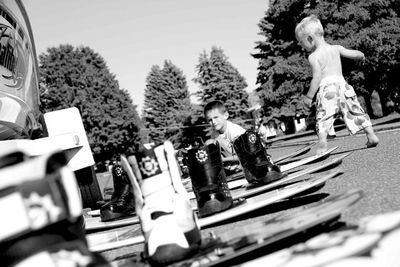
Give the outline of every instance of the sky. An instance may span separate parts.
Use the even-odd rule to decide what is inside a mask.
[[[146,78],[152,66],[157,65],[162,67],[165,60],[169,60],[183,71],[188,83],[189,91],[194,92],[198,90],[198,86],[192,81],[196,76],[195,67],[202,52],[210,53],[212,45],[222,48],[229,60],[246,79],[248,85],[247,92],[253,91],[255,87],[258,61],[252,57],[250,53],[255,53],[255,42],[263,39],[257,25],[267,9],[268,0],[205,0],[199,1],[187,0],[33,0],[22,0],[31,22],[38,56],[50,47],[56,47],[62,44],[70,44],[74,46],[87,45],[104,58],[111,72],[115,74],[121,88],[125,89],[129,92],[134,104],[138,106],[137,112],[141,113],[143,106]]]

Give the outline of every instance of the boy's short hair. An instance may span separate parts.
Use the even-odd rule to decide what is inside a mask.
[[[319,19],[314,15],[311,15],[307,17],[302,19],[300,23],[296,25],[295,31],[296,39],[299,40],[304,36],[307,35],[312,35],[323,36],[324,32],[323,26],[322,25]]]
[[[204,108],[204,116],[206,117],[208,112],[212,110],[217,109],[222,113],[224,113],[226,112],[226,108],[222,102],[217,100],[213,101],[212,101],[206,104]]]

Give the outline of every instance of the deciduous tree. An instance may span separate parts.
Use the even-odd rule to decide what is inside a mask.
[[[107,66],[104,59],[90,48],[83,46],[75,48],[71,45],[62,45],[50,48],[39,56],[41,93],[41,111],[46,112],[71,107],[77,107],[81,114],[83,122],[96,163],[102,163],[115,157],[119,154],[134,152],[139,141],[138,131],[141,124],[138,114],[127,91],[120,88],[118,82]]]

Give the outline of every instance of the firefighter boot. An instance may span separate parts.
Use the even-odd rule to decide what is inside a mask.
[[[100,208],[101,221],[106,221],[115,220],[131,216],[134,214],[135,210],[134,202],[133,189],[128,177],[126,173],[118,163],[115,163],[112,168],[112,174],[113,178],[114,190],[111,200]]]
[[[134,191],[136,212],[139,217],[145,241],[145,250],[144,257],[151,265],[165,265],[188,257],[199,248],[201,241],[201,236],[196,217],[191,207],[187,193],[181,181],[178,164],[176,160],[173,146],[168,140],[162,144],[149,149],[144,149],[135,155],[127,158],[121,155],[121,163],[130,178]]]
[[[247,130],[246,132],[237,138],[234,142],[234,148],[239,158],[241,164],[246,178],[249,183],[255,183],[266,184],[274,181],[280,179],[285,176],[280,170],[279,166],[272,163],[270,156],[268,155],[259,135],[255,131],[251,130]]]
[[[218,142],[213,143],[195,148],[190,149],[187,156],[188,162],[189,173],[192,183],[193,190],[196,196],[200,216],[203,217],[225,210],[232,206],[233,202],[227,183],[220,152],[220,147]]]

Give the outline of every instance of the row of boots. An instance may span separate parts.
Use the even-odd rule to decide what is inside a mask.
[[[188,195],[182,183],[180,173],[173,146],[167,141],[150,149],[144,149],[133,155],[127,157],[121,156],[121,164],[132,184],[135,201],[136,212],[140,220],[142,231],[145,238],[145,245],[144,258],[153,265],[163,265],[189,257],[199,249],[202,240],[200,230],[197,221],[197,215],[192,209]],[[200,144],[188,151],[188,166],[194,192],[196,196],[199,216],[204,217],[228,209],[234,204],[228,187],[222,162],[219,144],[214,141],[209,141],[204,145]],[[248,130],[233,143],[243,167],[249,173],[244,175],[249,182],[259,184],[266,184],[281,178],[284,176],[277,165],[272,163],[260,138],[256,132]]]
[[[188,151],[188,166],[194,192],[196,197],[200,216],[203,217],[220,212],[229,208],[234,204],[227,184],[226,177],[221,157],[221,153],[219,145],[215,140],[209,140],[206,145],[193,148]],[[234,148],[237,154],[243,170],[245,178],[249,183],[259,185],[267,184],[280,179],[285,175],[280,170],[278,165],[273,164],[271,157],[267,153],[266,149],[258,133],[250,129],[236,139],[233,143]]]
[[[133,205],[141,223],[142,231],[146,241],[145,245],[144,258],[153,265],[163,265],[189,257],[193,253],[198,249],[201,243],[201,237],[200,230],[197,224],[197,216],[191,206],[185,189],[182,184],[179,166],[175,157],[175,151],[171,143],[167,141],[162,144],[149,149],[144,148],[134,155],[121,156],[120,165],[116,165],[113,169],[114,182],[124,183],[116,187],[117,194],[113,195],[112,200],[101,208],[102,218],[111,219],[119,218],[132,213]],[[210,140],[204,145],[200,143],[186,153],[189,172],[197,202],[199,217],[205,217],[233,207],[233,200],[228,187],[218,142]],[[244,134],[234,141],[234,146],[244,171],[245,178],[252,184],[267,184],[283,177],[279,167],[272,162],[258,134],[251,130],[247,130]],[[124,193],[128,192],[128,186],[133,197],[127,197]],[[123,211],[124,202],[128,212]],[[134,198],[134,204],[128,203]]]
[[[0,237],[0,256],[2,260],[2,266],[14,266],[21,267],[38,265],[45,266],[110,266],[100,254],[92,253],[88,248],[85,236],[80,193],[74,173],[69,167],[64,152],[55,152],[34,158],[30,158],[18,151],[3,155],[0,159],[0,186],[0,205],[7,216],[0,221],[1,230]],[[171,142],[167,141],[149,149],[144,148],[133,156],[121,156],[120,164],[113,169],[113,174],[117,177],[115,193],[110,202],[102,206],[102,217],[110,220],[130,215],[134,212],[138,215],[145,240],[143,258],[153,265],[164,265],[187,258],[198,250],[202,240],[196,214],[192,209],[188,195],[182,183],[179,167],[175,157],[175,151]],[[198,213],[201,217],[210,215],[230,208],[233,203],[227,184],[218,143],[212,141],[188,151],[189,170],[198,205]],[[278,167],[271,162],[257,134],[248,130],[244,135],[235,141],[234,145],[245,172],[245,176],[249,182],[264,184],[283,177]]]
[[[222,211],[231,207],[233,203],[228,187],[219,145],[215,140],[210,140],[205,145],[200,142],[193,148],[188,151],[186,160],[194,192],[197,200],[200,216],[204,217]],[[238,137],[233,144],[235,150],[239,158],[245,177],[250,184],[266,184],[282,178],[284,174],[282,174],[278,165],[273,164],[271,157],[267,154],[266,149],[259,135],[254,130],[247,130],[244,134]],[[115,163],[112,168],[112,174],[114,187],[114,191],[111,200],[100,208],[101,220],[105,222],[124,218],[135,214],[133,191],[131,183],[119,163]]]

